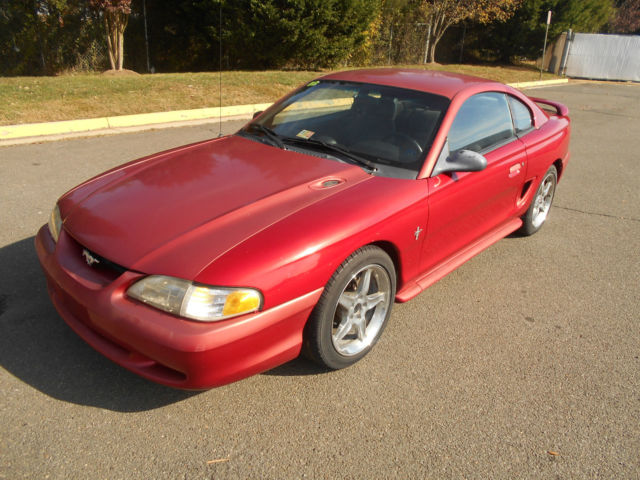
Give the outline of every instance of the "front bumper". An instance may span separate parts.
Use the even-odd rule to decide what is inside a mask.
[[[148,379],[168,386],[186,389],[203,389],[223,385],[275,367],[298,356],[301,348],[303,328],[310,313],[322,293],[320,289],[268,310],[223,321],[208,323],[185,320],[149,307],[126,297],[126,289],[143,275],[129,271],[113,276],[109,276],[87,265],[82,257],[81,248],[63,230],[56,245],[46,225],[39,230],[35,240],[36,250],[46,277],[49,294],[56,309],[69,326],[91,346],[116,363]]]

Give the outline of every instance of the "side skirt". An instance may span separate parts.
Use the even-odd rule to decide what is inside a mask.
[[[517,217],[509,220],[489,232],[450,257],[446,259],[424,274],[416,279],[406,284],[401,290],[396,293],[396,301],[401,303],[408,301],[439,280],[479,253],[516,230],[522,225],[522,220]]]

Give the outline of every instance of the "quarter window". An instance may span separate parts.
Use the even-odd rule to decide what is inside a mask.
[[[477,152],[486,150],[490,147],[504,142],[514,136],[513,125],[509,108],[504,94],[496,92],[489,92],[475,95],[466,100],[458,112],[449,132],[449,145],[450,151],[465,149]]]
[[[517,99],[513,97],[509,96],[509,100],[513,117],[516,133],[524,132],[532,128],[533,124],[531,113],[528,107],[523,103]]]

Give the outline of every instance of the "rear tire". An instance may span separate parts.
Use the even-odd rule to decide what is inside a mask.
[[[557,172],[556,167],[552,165],[545,174],[536,192],[526,213],[522,218],[523,224],[517,232],[524,236],[530,236],[537,232],[542,226],[546,220],[552,205],[557,183]]]
[[[379,339],[388,321],[395,296],[396,282],[396,274],[393,262],[383,250],[375,246],[367,246],[358,250],[346,259],[329,280],[305,327],[305,353],[312,360],[322,366],[332,369],[341,369],[356,363],[370,351]]]

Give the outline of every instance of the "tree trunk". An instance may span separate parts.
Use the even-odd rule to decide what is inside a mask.
[[[441,37],[441,30],[443,26],[444,18],[444,12],[440,11],[436,11],[434,15],[433,13],[430,20],[430,26],[431,40],[429,46],[428,63],[435,63],[435,52],[437,44]]]
[[[123,30],[119,28],[118,35],[118,71],[122,70],[123,66],[123,43],[124,39]]]
[[[128,21],[128,14],[122,13],[118,13],[117,18],[118,50],[118,69],[120,72],[123,68],[124,56],[124,32],[126,28]]]
[[[435,55],[436,47],[438,42],[439,41],[434,38],[432,42],[431,43],[429,51],[429,63],[435,63]]]
[[[104,19],[106,32],[107,36],[108,52],[109,59],[112,71],[116,69],[116,66],[114,50],[114,46],[112,38],[112,28],[111,23],[105,13]]]
[[[117,12],[104,12],[104,20],[107,33],[107,39],[109,59],[112,70],[120,71],[123,69],[124,53],[124,33],[128,20],[128,14],[125,14]]]
[[[430,14],[429,18],[428,23],[427,37],[426,35],[425,53],[423,63],[427,63],[429,48],[430,50],[430,40],[432,32],[432,17]]]
[[[437,45],[446,31],[453,23],[453,19],[448,17],[448,20],[443,12],[436,20],[433,31],[433,38],[431,44],[430,59],[430,63],[435,63],[435,53]]]

